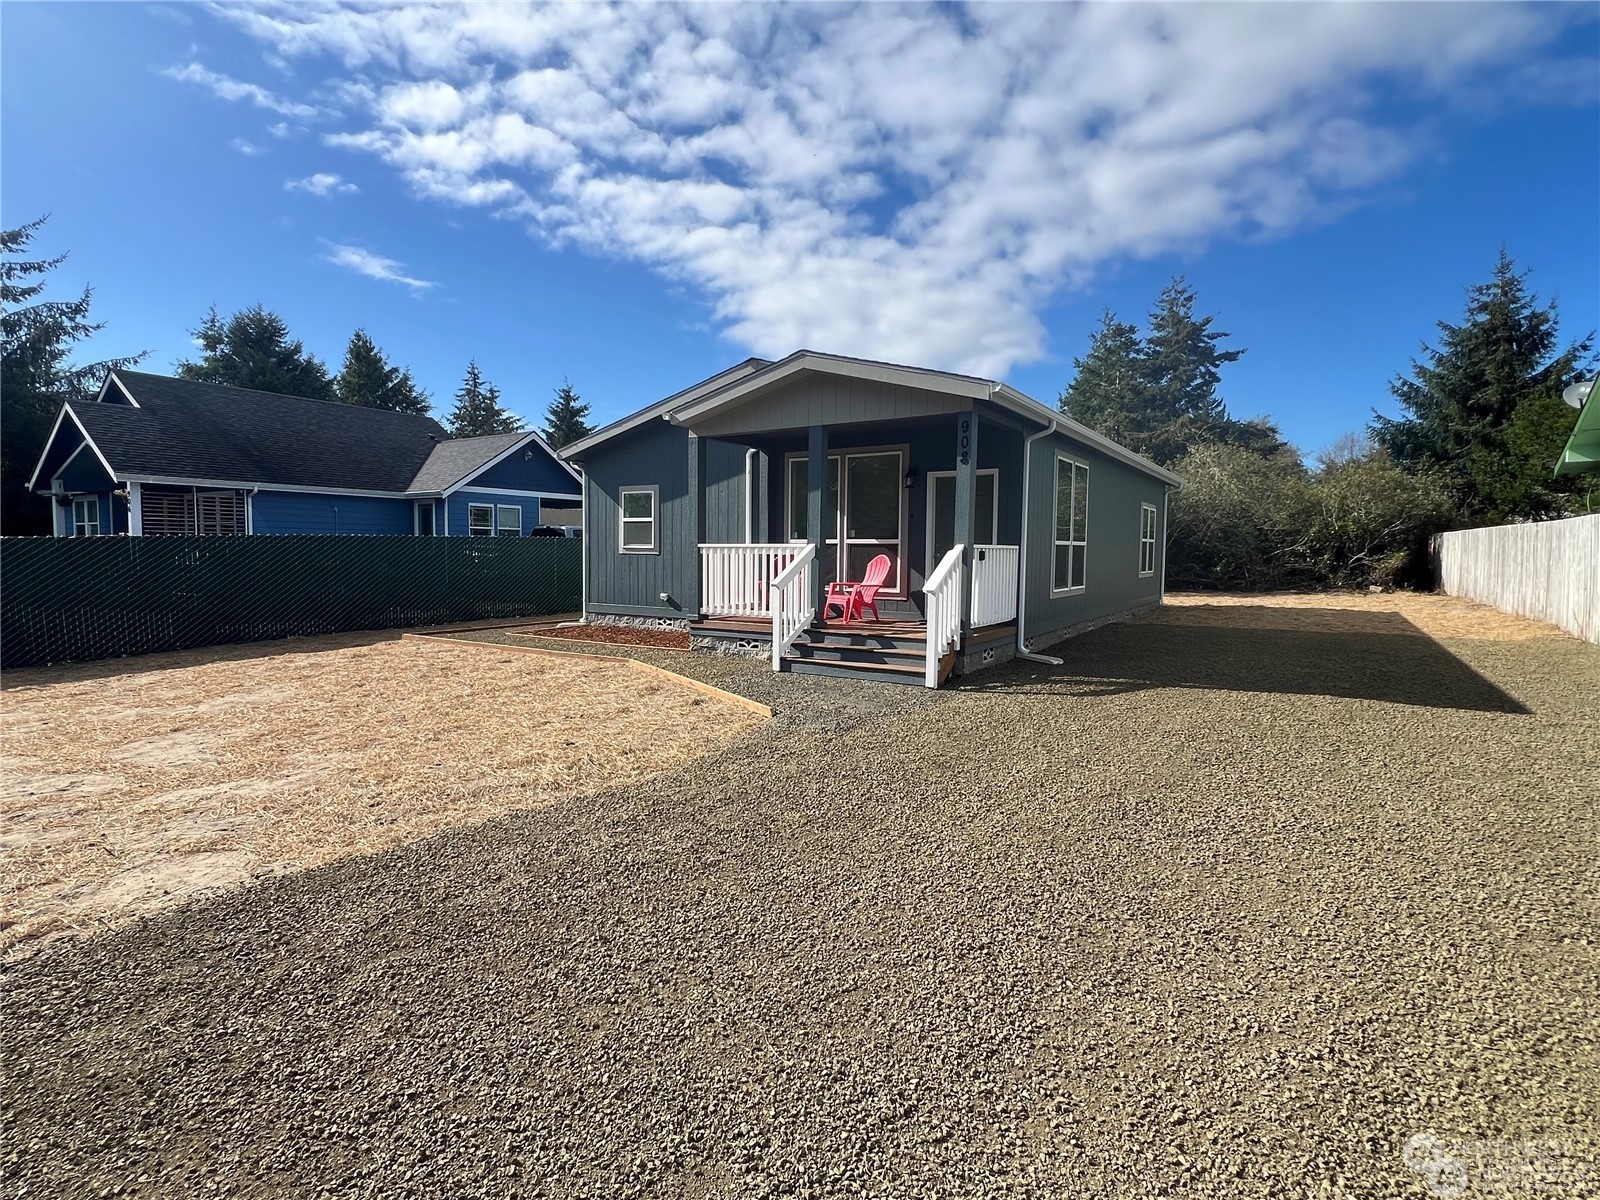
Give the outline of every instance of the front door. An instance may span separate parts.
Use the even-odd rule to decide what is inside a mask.
[[[927,479],[927,555],[924,576],[931,574],[943,557],[955,543],[955,471],[928,472]],[[978,544],[996,544],[998,540],[998,471],[994,469],[978,470],[976,481],[976,515],[974,534]]]

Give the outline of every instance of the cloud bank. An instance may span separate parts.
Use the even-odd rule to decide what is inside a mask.
[[[1046,351],[1038,312],[1053,294],[1118,261],[1199,247],[1216,238],[1284,235],[1357,202],[1431,150],[1431,126],[1443,108],[1468,95],[1479,105],[1527,99],[1514,93],[1567,23],[1588,17],[1565,6],[1285,4],[912,7],[441,5],[351,9],[300,1],[213,10],[291,61],[334,72],[312,107],[189,66],[174,75],[291,116],[330,107],[339,116],[329,144],[383,160],[422,198],[521,220],[549,242],[643,263],[706,298],[723,335],[752,352],[775,356],[803,346],[997,375]]]

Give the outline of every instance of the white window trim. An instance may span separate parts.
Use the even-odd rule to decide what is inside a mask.
[[[845,578],[849,544],[883,544],[877,539],[848,539],[843,536],[848,499],[846,459],[853,456],[899,454],[899,475],[901,480],[898,542],[894,544],[900,563],[897,587],[892,590],[886,587],[878,594],[885,598],[903,600],[910,597],[912,566],[909,560],[909,530],[910,506],[903,480],[910,463],[910,445],[903,443],[871,446],[829,446],[827,453],[828,460],[839,460],[839,512],[833,536],[823,540],[833,543],[836,578]],[[809,451],[797,451],[786,454],[783,481],[785,534],[794,526],[790,489],[790,477],[793,461],[809,461]]]
[[[1084,503],[1084,536],[1082,541],[1059,540],[1056,522],[1058,508],[1061,468],[1063,464],[1084,469],[1086,484],[1090,465],[1057,451],[1055,458],[1054,485],[1051,494],[1050,520],[1052,533],[1051,598],[1056,599],[1083,594],[1087,589],[1087,550],[1089,519],[1089,512],[1087,494]],[[1058,588],[1054,586],[1057,556],[1062,547],[1081,547],[1084,563],[1083,584],[1073,587]],[[1070,564],[1068,576],[1070,582]]]
[[[495,516],[493,504],[486,504],[468,503],[468,525],[467,530],[468,536],[484,536],[486,533],[480,533],[474,526],[472,515],[475,510],[483,509],[489,513],[486,535],[491,537],[495,535]]]
[[[100,501],[98,495],[85,495],[72,498],[71,519],[72,537],[91,536],[102,536],[101,523]],[[92,504],[94,509],[93,532],[79,533],[78,506],[81,504],[88,505]],[[81,523],[87,526],[91,522],[85,521]]]
[[[431,511],[433,527],[430,536],[436,536],[440,533],[438,508],[436,502],[432,500],[418,500],[413,502],[413,536],[422,536],[420,528],[420,514],[425,506]]]
[[[516,513],[516,519],[515,528],[519,537],[523,534],[522,522],[523,518],[523,510],[520,505],[496,505],[495,526],[495,536],[499,536],[504,532],[508,532],[512,527],[501,523],[502,514],[509,513]]]
[[[942,478],[954,479],[958,473],[953,470],[927,472],[925,499],[926,519],[925,541],[926,575],[936,568],[937,563],[933,558],[935,514],[934,507],[934,480]],[[1000,497],[998,468],[983,468],[976,472],[977,477],[990,476],[994,478],[994,500],[990,538],[985,542],[980,540],[979,545],[998,545],[998,532]]]
[[[1146,503],[1140,503],[1140,527],[1138,573],[1140,577],[1154,576],[1156,559],[1156,544],[1158,531],[1157,512],[1153,505]],[[1150,566],[1147,570],[1144,566],[1146,545],[1149,547]],[[1148,513],[1149,535],[1144,532]]]
[[[639,485],[619,488],[618,495],[619,524],[618,529],[618,550],[624,554],[660,554],[659,521],[659,489],[657,485]],[[648,494],[651,498],[651,514],[649,518],[626,516],[626,497],[633,494]],[[637,524],[648,523],[650,528],[650,544],[646,546],[630,546],[626,544],[625,532],[629,523]]]

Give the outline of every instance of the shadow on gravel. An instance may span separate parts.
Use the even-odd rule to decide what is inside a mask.
[[[1289,694],[1370,700],[1434,708],[1527,715],[1533,711],[1462,661],[1398,613],[1326,610],[1332,629],[1311,627],[1322,610],[1307,610],[1299,627],[1285,627],[1275,609],[1231,608],[1225,626],[1189,616],[1106,625],[1051,648],[1048,653],[1066,660],[1061,668],[1019,663],[1003,671],[973,676],[961,689],[982,692],[1054,694],[1087,697],[1122,695],[1159,687]]]

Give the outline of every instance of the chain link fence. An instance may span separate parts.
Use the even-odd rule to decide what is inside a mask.
[[[287,637],[570,612],[581,606],[581,541],[549,538],[427,538],[306,535],[268,537],[0,538],[0,667],[15,668]]]

